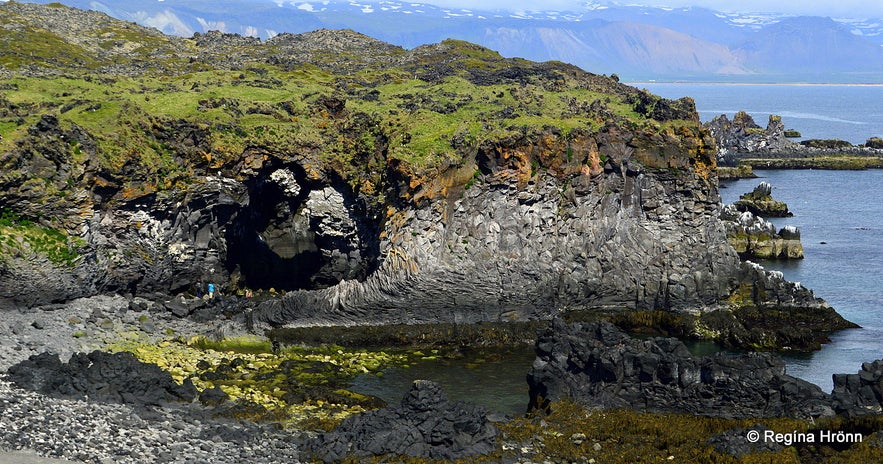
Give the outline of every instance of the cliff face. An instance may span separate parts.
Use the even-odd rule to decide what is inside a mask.
[[[381,265],[364,281],[348,281],[318,292],[294,292],[261,307],[256,318],[276,323],[472,321],[540,318],[566,309],[659,309],[685,311],[716,306],[732,292],[740,263],[727,243],[719,216],[720,202],[714,182],[697,173],[697,166],[708,162],[701,132],[686,140],[698,146],[684,146],[686,139],[670,134],[651,142],[638,135],[610,129],[599,134],[574,137],[568,146],[552,133],[527,134],[477,148],[475,177],[468,185],[431,197],[422,193],[433,185],[419,186],[413,195],[422,199],[417,206],[392,211],[380,236]],[[669,151],[676,155],[660,157],[657,151]]]
[[[227,294],[247,288],[288,292],[262,303],[251,315],[256,324],[287,325],[486,321],[546,318],[558,312],[582,309],[614,311],[655,310],[693,314],[768,304],[836,313],[806,290],[742,264],[726,240],[716,179],[714,142],[699,122],[692,99],[669,101],[564,64],[507,59],[475,45],[450,40],[406,51],[349,31],[320,31],[263,42],[211,33],[171,46],[148,67],[142,60],[122,61],[110,72],[98,55],[99,68],[67,67],[49,55],[28,65],[8,60],[5,72],[14,77],[2,92],[0,206],[3,210],[0,279],[0,299],[28,307],[106,291],[144,295],[196,292],[210,282]],[[64,35],[71,29],[98,36],[122,34],[117,23],[107,32],[89,15],[47,6],[55,19],[76,23],[56,31],[34,30],[89,55],[91,49]],[[11,3],[1,6],[20,24],[27,25],[36,7]],[[148,46],[163,38],[129,31],[122,43]],[[743,294],[753,286],[763,293]]]

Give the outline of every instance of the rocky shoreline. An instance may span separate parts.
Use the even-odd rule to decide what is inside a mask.
[[[883,410],[883,360],[865,363],[858,374],[835,374],[836,383],[832,394],[824,394],[818,386],[786,374],[784,363],[778,356],[769,353],[723,354],[701,357],[692,355],[681,341],[674,338],[639,339],[628,336],[609,323],[566,324],[556,319],[539,338],[536,345],[537,358],[528,376],[532,409],[552,409],[555,402],[563,400],[574,401],[588,408],[630,408],[658,413],[671,412],[730,418],[796,417],[809,420],[840,415],[851,417],[882,414]]]
[[[753,170],[774,169],[805,169],[850,170],[876,169],[883,168],[883,146],[879,137],[872,137],[866,144],[857,146],[841,140],[809,140],[798,143],[791,141],[780,116],[770,115],[766,128],[759,126],[749,114],[741,111],[735,114],[731,121],[726,115],[721,115],[704,124],[710,131],[718,148],[718,172],[721,180],[727,180],[756,177]]]
[[[675,339],[634,339],[605,323],[565,323],[559,320],[543,330],[536,344],[537,360],[529,377],[536,412],[524,418],[495,418],[492,422],[486,410],[465,404],[448,402],[436,384],[418,382],[400,405],[350,416],[331,432],[314,433],[282,426],[273,420],[234,419],[217,415],[218,410],[196,401],[160,401],[147,404],[118,396],[119,390],[93,390],[118,385],[90,374],[80,388],[96,392],[86,399],[36,393],[13,383],[12,369],[0,378],[0,452],[31,450],[43,457],[90,463],[239,463],[244,462],[265,463],[374,458],[385,454],[430,460],[469,457],[477,462],[573,462],[563,456],[606,456],[619,450],[617,443],[640,437],[624,431],[613,441],[586,433],[585,420],[622,420],[663,420],[667,412],[687,412],[704,424],[702,416],[746,417],[782,431],[782,423],[769,417],[792,416],[829,420],[836,413],[850,421],[870,417],[867,435],[881,427],[878,380],[883,376],[883,361],[865,364],[859,373],[836,375],[834,392],[828,397],[814,386],[786,376],[775,354],[753,354],[749,363],[723,356],[713,361],[690,357]],[[239,322],[227,321],[224,328],[206,329],[206,324],[166,313],[147,313],[123,297],[93,297],[35,312],[7,312],[0,327],[0,336],[9,341],[0,345],[0,371],[15,365],[60,354],[62,359],[80,359],[84,350],[108,348],[121,333],[144,330],[143,316],[151,314],[150,336],[159,342],[173,333],[180,338],[206,334],[207,330],[235,335]],[[782,447],[766,449],[747,447],[728,435],[719,453],[784,452]],[[563,398],[580,400],[579,391],[594,391],[581,415],[574,416]],[[52,381],[52,372],[26,367],[25,374],[64,389],[63,382]],[[546,421],[567,432],[562,442],[534,427]],[[770,393],[769,381],[778,382],[774,395],[780,402],[757,399]],[[71,320],[88,319],[98,311],[107,317],[93,317],[81,327],[71,326]],[[124,402],[102,401],[106,392]],[[602,416],[595,416],[598,405],[610,409]],[[800,418],[786,427],[807,427]],[[85,329],[88,335],[73,337],[72,331]],[[739,421],[710,427],[738,427]],[[716,432],[704,432],[709,443]],[[548,415],[548,400],[553,401],[552,414]],[[622,406],[636,412],[616,412]],[[601,335],[587,337],[581,330]],[[731,402],[742,397],[745,405]],[[703,389],[717,389],[710,396]],[[724,401],[718,407],[708,401]],[[870,453],[883,452],[871,446]],[[585,369],[573,367],[586,362]]]
[[[667,100],[569,65],[510,59],[472,44],[451,40],[406,50],[346,30],[280,35],[268,43],[217,32],[184,40],[58,4],[44,6],[6,2],[0,8],[18,26],[53,44],[46,56],[16,55],[0,104],[4,133],[0,143],[0,367],[0,450],[34,450],[42,455],[84,462],[293,462],[331,446],[319,459],[336,460],[348,452],[406,454],[416,459],[485,457],[490,462],[604,462],[645,459],[697,461],[713,452],[708,437],[752,424],[627,409],[596,412],[556,399],[560,411],[491,423],[483,410],[445,400],[438,387],[420,382],[398,407],[349,389],[356,374],[382,375],[383,366],[406,365],[410,355],[365,348],[372,338],[440,337],[463,343],[524,342],[524,331],[559,317],[602,316],[628,325],[721,343],[728,348],[771,351],[819,349],[832,331],[855,327],[810,290],[741,258],[728,241],[716,173],[718,145],[690,99]],[[871,363],[859,373],[838,377],[835,410],[875,406],[880,365]],[[327,326],[384,328],[337,344],[305,345]],[[773,355],[756,355],[748,366],[781,380]],[[700,431],[685,441],[667,434],[673,419]],[[768,147],[770,136],[752,126],[736,135]],[[57,60],[59,51],[75,50],[91,67]],[[732,362],[714,371],[750,378],[744,367]],[[786,380],[785,400],[812,390]],[[778,416],[776,427],[809,427],[798,419]],[[646,363],[637,371],[659,381],[659,372]],[[119,37],[112,50],[91,37]],[[778,137],[781,121],[771,119],[771,135]],[[373,433],[392,426],[397,436]]]
[[[42,456],[89,463],[239,463],[248,462],[261,463],[298,462],[298,448],[291,435],[270,424],[218,419],[198,403],[164,403],[160,406],[97,402],[93,399],[73,399],[48,396],[19,387],[7,380],[6,371],[12,366],[42,353],[51,353],[66,360],[76,353],[104,349],[122,333],[136,331],[158,340],[173,332],[182,336],[201,334],[207,330],[204,324],[162,313],[129,311],[129,301],[119,296],[101,296],[77,300],[36,311],[3,311],[0,326],[0,372],[4,373],[0,378],[0,451],[32,450]],[[142,315],[150,318],[149,325]]]

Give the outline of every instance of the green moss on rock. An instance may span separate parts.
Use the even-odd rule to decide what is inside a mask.
[[[350,391],[347,386],[354,376],[365,373],[378,372],[386,367],[403,364],[407,357],[379,351],[349,350],[331,346],[311,348],[290,347],[273,353],[269,340],[251,336],[212,341],[199,337],[188,339],[169,339],[154,344],[136,335],[121,339],[110,347],[111,351],[129,351],[142,361],[157,364],[179,382],[190,379],[200,392],[217,388],[224,392],[232,405],[224,408],[223,414],[242,419],[274,421],[300,428],[319,426],[326,427],[351,414],[383,406],[383,402],[375,398]]]

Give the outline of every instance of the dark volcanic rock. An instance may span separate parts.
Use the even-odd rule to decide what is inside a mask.
[[[746,435],[751,431],[756,432],[761,438],[768,429],[759,424],[747,429],[737,428],[715,435],[708,439],[708,443],[714,447],[719,453],[726,453],[738,458],[744,455],[765,452],[777,452],[783,449],[784,446],[774,441],[769,441],[762,439],[753,441],[746,439]]]
[[[752,353],[735,357],[721,353],[714,356],[698,357],[691,355],[683,343],[673,338],[634,339],[621,332],[613,325],[607,322],[568,325],[557,319],[536,343],[537,358],[528,376],[532,408],[549,408],[555,400],[570,399],[590,407],[613,408],[633,408],[644,411],[685,413],[726,418],[771,417],[813,417],[833,415],[827,396],[817,386],[785,374],[784,363],[776,356],[766,353]]]
[[[197,69],[237,69],[236,84],[280,91],[285,70],[311,65],[327,70],[336,77],[315,81],[322,89],[299,96],[305,104],[252,102],[229,95],[192,101],[197,110],[223,111],[230,123],[213,124],[201,117],[178,119],[159,105],[124,105],[127,149],[116,151],[99,142],[115,131],[77,128],[69,117],[47,116],[18,134],[1,161],[0,204],[24,218],[43,218],[42,226],[67,230],[71,261],[54,266],[20,242],[0,266],[0,302],[31,307],[99,293],[192,295],[211,282],[225,295],[244,289],[285,291],[283,296],[257,301],[249,317],[256,331],[269,326],[448,323],[549,320],[564,308],[594,311],[663,311],[685,316],[731,306],[729,297],[741,287],[739,257],[726,240],[715,168],[715,143],[699,122],[692,99],[669,101],[569,65],[508,59],[481,47],[455,40],[405,50],[351,31],[317,31],[301,35],[281,34],[266,42],[214,32],[147,48],[152,56],[181,48],[182,73]],[[467,106],[485,106],[489,114],[539,116],[550,123],[512,126],[487,118],[479,138],[450,126],[439,150],[408,145],[423,129],[407,129],[400,110],[458,114]],[[512,87],[486,102],[477,90],[377,96],[398,73],[433,82],[457,75],[474,83]],[[44,7],[50,28],[69,33],[75,10]],[[204,320],[215,312],[174,302],[160,307],[179,315]],[[553,121],[576,117],[604,122],[569,131]],[[369,99],[402,99],[396,110],[362,108]],[[221,81],[184,82],[181,89],[208,94]],[[271,116],[284,130],[244,122],[247,115]],[[145,83],[138,88],[146,102],[153,92],[171,92],[171,82],[155,88]],[[89,103],[82,96],[64,100],[68,116]],[[625,101],[638,113],[619,114],[612,102]],[[111,84],[119,73],[86,77]],[[293,138],[302,123],[318,129]],[[164,161],[138,155],[146,146]],[[591,90],[590,98],[577,98],[569,90]],[[76,39],[103,48],[90,34]],[[9,2],[2,9],[21,11],[26,8]],[[746,114],[738,123],[756,131]]]
[[[452,402],[447,399],[439,385],[433,382],[417,380],[398,406],[351,416],[344,420],[335,431],[319,435],[307,445],[317,457],[326,462],[334,462],[348,455],[359,457],[389,455],[397,455],[449,460],[484,454],[493,450],[498,430],[487,420],[487,412],[481,407],[461,402]]]
[[[780,116],[770,115],[766,129],[762,128],[756,124],[752,117],[744,111],[738,111],[732,121],[725,115],[720,115],[704,125],[708,128],[715,140],[718,150],[718,160],[722,165],[735,166],[735,161],[740,154],[764,154],[795,149],[799,145],[789,140],[785,135],[785,129]]]
[[[797,161],[808,158],[830,156],[869,157],[881,157],[881,145],[874,142],[874,138],[869,139],[865,145],[855,146],[848,142],[836,139],[823,140],[815,139],[792,142],[788,137],[801,137],[796,131],[786,129],[779,115],[770,115],[767,127],[763,128],[756,124],[752,117],[744,111],[739,111],[731,121],[726,115],[721,115],[708,122],[703,124],[711,133],[718,149],[718,166],[735,167],[741,159],[789,159]],[[797,162],[792,164],[786,163],[776,163],[774,167],[766,163],[756,164],[755,168],[765,167],[769,169],[796,168],[800,169],[806,167],[806,163]],[[855,169],[855,164],[845,163],[828,166],[843,166],[832,169]],[[823,163],[817,166],[827,166]]]
[[[191,401],[196,397],[197,391],[189,379],[182,385],[177,384],[169,374],[154,364],[147,364],[137,360],[131,353],[110,353],[95,351],[89,354],[81,353],[74,354],[68,363],[62,363],[57,355],[46,353],[32,356],[28,359],[8,368],[7,379],[20,387],[30,389],[44,394],[72,398],[88,398],[95,401],[147,405],[157,405],[169,401]]]
[[[835,411],[848,416],[879,415],[883,410],[883,360],[863,363],[860,371],[856,374],[837,374],[833,375],[834,388],[832,392],[833,404]]]

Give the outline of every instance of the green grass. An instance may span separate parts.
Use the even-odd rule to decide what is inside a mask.
[[[172,167],[160,151],[149,143],[150,135],[143,133],[143,125],[152,118],[195,121],[210,126],[238,126],[242,131],[215,135],[218,151],[231,157],[246,146],[272,147],[289,139],[293,145],[323,144],[334,138],[337,121],[330,120],[328,114],[316,110],[318,97],[335,94],[328,88],[334,76],[312,67],[290,72],[259,68],[265,71],[263,76],[253,71],[204,71],[174,77],[97,79],[66,77],[13,80],[19,90],[4,93],[9,102],[36,104],[49,110],[67,108],[59,120],[83,127],[98,140],[104,163],[112,170],[119,169],[127,159],[137,156],[149,171],[162,164]],[[554,94],[532,85],[517,89],[510,85],[476,86],[459,77],[452,77],[440,83],[431,85],[417,79],[394,79],[374,88],[380,96],[371,102],[345,94],[347,114],[369,113],[390,138],[389,156],[407,161],[418,168],[429,168],[446,160],[457,159],[450,141],[457,134],[472,144],[509,135],[512,128],[533,127],[556,127],[566,133],[577,128],[597,129],[603,122],[580,115],[563,118],[560,110],[562,98],[592,101],[611,98],[599,93],[575,88]],[[610,111],[625,120],[641,119],[628,104],[618,99],[606,105]],[[333,156],[346,163],[348,154],[345,143]],[[496,114],[507,108],[514,109],[515,117],[501,120]],[[0,129],[10,134],[15,128],[7,121]],[[380,80],[379,76],[363,73],[367,81]],[[258,85],[266,80],[278,83],[267,88]],[[364,134],[361,142],[372,142]],[[329,151],[336,151],[332,143]]]
[[[22,218],[8,209],[4,209],[0,214],[0,260],[6,259],[17,256],[31,261],[38,256],[44,256],[51,262],[57,265],[69,267],[75,264],[79,256],[75,248],[81,245],[81,239],[71,237],[64,232],[50,228],[42,227],[27,219]]]
[[[212,69],[212,63],[176,63],[186,55],[156,57],[157,67],[179,64],[172,72],[147,71],[136,77],[101,74],[93,70],[103,63],[59,64],[69,70],[59,76],[11,78],[0,99],[26,109],[21,117],[0,118],[0,151],[10,151],[43,114],[56,114],[63,130],[84,129],[95,143],[97,153],[79,145],[69,147],[72,162],[120,175],[122,198],[185,186],[209,172],[223,171],[232,176],[240,175],[243,152],[260,153],[281,159],[300,159],[316,172],[340,178],[358,192],[367,192],[382,204],[390,186],[384,173],[390,160],[401,160],[417,178],[432,177],[450,168],[472,167],[477,149],[524,142],[524,137],[554,134],[567,140],[573,133],[592,134],[611,124],[627,131],[665,132],[676,137],[693,137],[679,131],[683,121],[656,122],[635,111],[638,91],[601,78],[581,74],[561,63],[538,64],[518,59],[504,59],[496,52],[461,41],[450,40],[440,44],[445,53],[428,53],[400,67],[368,64],[345,74],[336,74],[330,63],[343,57],[330,55],[316,62],[285,69],[268,64],[263,57],[274,52],[271,46],[254,48],[251,61],[234,70]],[[101,42],[100,48],[144,44],[145,50],[134,48],[132,53],[167,53],[169,40],[122,24],[100,25],[88,33],[114,42]],[[169,143],[167,129],[183,125],[196,125],[205,136],[197,149],[187,150]],[[327,97],[345,101],[345,110],[335,115],[323,103]],[[514,69],[520,77],[492,82],[485,75]],[[569,162],[579,157],[574,151],[561,151]],[[33,50],[39,57],[53,56],[51,50]],[[470,176],[457,175],[462,188]],[[195,44],[184,40],[180,46],[187,49]],[[77,57],[75,51],[64,51],[65,56]],[[14,55],[0,52],[2,60]],[[243,52],[233,47],[229,53]]]
[[[26,28],[10,30],[0,27],[0,42],[4,43],[5,53],[0,54],[0,65],[15,70],[27,65],[36,64],[59,69],[89,69],[99,65],[99,61],[81,47],[68,43],[60,37],[46,31],[36,30],[30,30]]]

